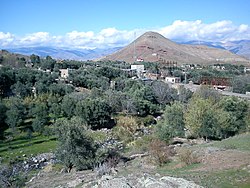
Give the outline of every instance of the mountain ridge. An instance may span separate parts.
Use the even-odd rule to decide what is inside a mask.
[[[214,48],[203,45],[178,44],[166,38],[160,34],[155,32],[146,32],[131,43],[117,52],[116,52],[101,59],[104,60],[113,60],[124,61],[132,63],[137,60],[141,60],[151,62],[171,62],[175,61],[181,64],[189,63],[202,64],[227,63],[232,63],[245,64],[249,65],[249,60],[243,57],[234,54],[226,50],[222,49]]]
[[[180,42],[179,43],[179,44],[183,44],[200,45],[200,44],[216,48],[224,49],[229,51],[238,55],[240,55],[246,58],[250,59],[250,40],[242,40],[236,41],[224,42],[210,42],[204,41],[192,40],[194,41]]]
[[[68,48],[48,47],[44,46],[42,47],[34,47],[14,48],[6,48],[5,50],[9,51],[9,52],[21,54],[26,55],[31,55],[33,54],[38,55],[42,57],[51,56],[52,58],[59,59],[81,60],[83,61],[96,59],[119,50],[122,47],[117,47],[105,49],[98,49],[100,48],[92,49],[74,49]]]

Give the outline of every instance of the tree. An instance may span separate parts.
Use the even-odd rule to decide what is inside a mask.
[[[30,57],[31,63],[36,64],[40,64],[40,57],[34,54],[33,53]]]
[[[90,168],[93,166],[95,157],[96,147],[93,140],[92,139],[86,132],[86,127],[81,119],[76,117],[74,117],[70,120],[65,120],[67,119],[59,120],[57,121],[55,125],[59,143],[56,154],[57,154],[58,159],[60,159],[64,165],[68,168],[69,172],[75,166],[77,170],[81,170]]]
[[[165,105],[166,104],[170,104],[170,102],[175,101],[173,100],[177,99],[177,91],[174,89],[169,87],[166,83],[160,81],[157,81],[153,82],[152,86],[153,92],[158,103],[161,104]]]
[[[221,98],[221,94],[219,92],[208,86],[201,86],[198,90],[194,95],[201,98],[206,99],[211,99],[211,100],[215,102],[213,103],[219,102]]]
[[[11,97],[7,102],[8,111],[7,109],[6,114],[6,123],[12,128],[13,132],[16,130],[16,129],[22,122],[25,117],[25,108],[23,104],[21,99],[15,97]]]
[[[192,97],[193,93],[191,90],[187,89],[183,86],[179,88],[178,96],[178,100],[183,103],[187,103],[191,97]]]
[[[11,68],[1,67],[0,70],[0,97],[5,97],[10,95],[11,93],[11,84],[12,86],[15,82],[15,74],[14,70],[10,69]]]
[[[247,75],[243,76],[239,76],[234,78],[232,82],[233,92],[239,93],[243,93],[250,92],[250,84],[249,79],[250,81],[250,75]]]
[[[32,109],[33,115],[34,119],[35,118],[32,123],[32,126],[34,131],[42,133],[44,129],[45,125],[47,125],[49,122],[49,110],[47,104],[43,102],[44,103],[36,103],[34,108]]]
[[[122,103],[125,99],[126,95],[119,91],[111,90],[107,90],[105,93],[105,97],[109,105],[112,109],[112,112],[122,112],[123,108],[122,107]]]
[[[56,62],[56,60],[55,60],[50,56],[46,56],[46,58],[41,60],[41,68],[43,69],[47,69],[52,70],[53,69]]]
[[[72,91],[74,90],[73,86],[65,84],[59,83],[53,83],[55,84],[51,84],[49,88],[49,89],[52,94],[57,94],[61,96],[63,96],[67,94],[68,93],[74,92]]]
[[[30,83],[26,84],[24,84],[19,81],[18,81],[13,85],[12,84],[11,88],[13,92],[16,96],[20,97],[24,98],[22,97],[30,96],[32,93],[32,85]]]
[[[90,125],[92,129],[98,129],[106,127],[109,127],[109,124],[111,120],[111,112],[112,110],[108,103],[102,99],[98,98],[96,99],[92,99],[88,98],[86,99],[78,102],[76,106],[76,109],[75,114],[80,117],[84,119],[88,125]]]
[[[170,138],[177,137],[183,137],[185,136],[185,132],[184,130],[185,126],[184,121],[184,106],[179,102],[174,102],[171,106],[167,106],[164,112],[164,115],[163,120],[158,123],[156,128],[158,137],[162,140],[168,141]]]
[[[98,77],[103,76],[109,79],[109,81],[115,78],[120,76],[123,72],[119,69],[105,66],[103,67],[97,68],[95,69],[95,73]]]
[[[199,97],[193,97],[189,103],[187,107],[187,110],[184,116],[185,125],[189,132],[190,132],[190,136],[195,137],[202,137],[206,138],[211,137],[216,137],[217,133],[217,129],[219,128],[217,112],[212,100],[210,99],[203,99]]]
[[[4,138],[4,132],[8,127],[6,123],[5,124],[6,114],[7,108],[3,102],[1,100],[0,103],[0,140]]]
[[[239,98],[229,96],[231,97],[223,97],[223,99],[218,103],[218,107],[229,113],[230,119],[231,120],[229,125],[225,128],[227,129],[222,129],[223,132],[226,137],[235,135],[236,134],[247,129],[247,124],[246,119],[249,114],[249,102]]]
[[[64,117],[70,118],[74,116],[76,104],[78,102],[76,101],[71,97],[67,95],[66,94],[63,98],[61,106]]]

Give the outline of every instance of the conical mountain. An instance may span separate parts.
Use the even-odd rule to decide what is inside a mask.
[[[179,64],[183,64],[187,63],[192,64],[203,64],[226,63],[239,64],[250,65],[250,60],[232,53],[226,50],[219,49],[200,45],[188,45],[178,44],[166,38],[160,34],[155,32],[146,32],[134,41],[127,46],[116,52],[103,58],[103,60],[121,61],[125,61],[131,63],[136,61],[155,62],[160,62],[164,63],[171,62],[176,62]]]

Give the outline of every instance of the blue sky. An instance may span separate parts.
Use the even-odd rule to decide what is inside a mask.
[[[0,24],[0,47],[27,46],[52,46],[92,48],[97,47],[109,47],[125,45],[133,40],[135,31],[137,35],[149,30],[154,30],[173,40],[197,40],[222,41],[246,39],[250,39],[250,0],[0,0],[0,5],[1,9],[0,14],[1,19]]]

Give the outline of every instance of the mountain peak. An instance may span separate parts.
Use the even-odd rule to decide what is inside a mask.
[[[184,64],[188,63],[201,64],[227,63],[234,63],[249,64],[248,60],[240,56],[234,54],[228,51],[209,47],[205,46],[195,45],[186,45],[178,44],[166,38],[162,35],[156,32],[148,31],[139,37],[134,41],[127,46],[115,53],[107,56],[102,59],[109,60],[125,61],[131,63],[136,61],[157,62],[165,63],[170,62],[176,62],[179,64]]]

